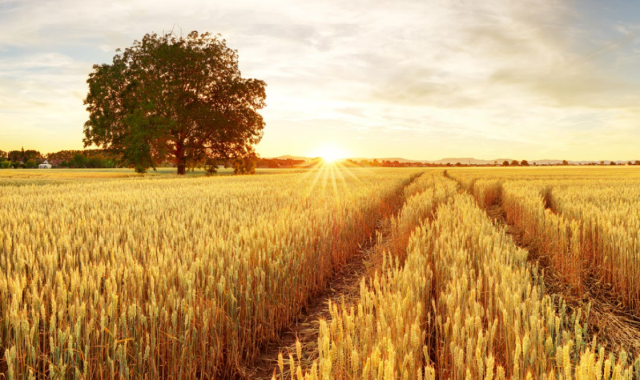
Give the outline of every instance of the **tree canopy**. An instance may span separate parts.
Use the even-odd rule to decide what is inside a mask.
[[[94,65],[88,80],[89,92],[84,102],[90,115],[84,127],[84,147],[95,145],[120,155],[125,164],[134,166],[138,172],[144,172],[158,163],[173,159],[177,167],[178,174],[184,174],[187,166],[206,165],[213,171],[219,162],[243,160],[255,156],[253,146],[261,140],[265,123],[258,111],[265,107],[265,81],[242,78],[238,65],[237,51],[227,48],[225,40],[207,33],[193,32],[180,38],[171,32],[160,35],[148,34],[121,53],[118,49],[111,64]],[[251,164],[238,166],[250,168]]]
[[[43,156],[39,151],[33,150],[26,150],[25,151],[23,147],[21,150],[15,150],[7,152],[7,160],[14,162],[21,162],[25,163],[29,160],[42,160]]]

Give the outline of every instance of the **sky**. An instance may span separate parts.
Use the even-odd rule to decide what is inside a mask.
[[[298,155],[310,156],[327,149],[352,157],[400,157],[410,159],[437,159],[448,157],[593,160],[610,159],[623,160],[640,159],[640,3],[633,0],[400,0],[250,1],[188,0],[182,1],[0,0],[0,150],[37,149],[44,153],[67,149],[82,149],[83,125],[89,115],[82,104],[88,90],[86,81],[93,64],[110,63],[116,48],[126,48],[149,32],[173,31],[185,35],[194,30],[221,34],[228,46],[238,51],[242,76],[261,79],[267,83],[267,107],[261,112],[266,122],[264,137],[256,149],[261,156]]]

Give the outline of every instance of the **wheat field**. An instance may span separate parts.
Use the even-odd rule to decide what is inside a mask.
[[[279,379],[640,379],[640,352],[630,340],[628,346],[610,346],[603,331],[593,328],[590,310],[566,305],[598,283],[605,284],[621,308],[638,317],[640,310],[640,170],[632,168],[349,169],[329,167],[297,173],[285,172],[267,176],[90,178],[0,179],[0,379],[208,379],[251,378],[248,371],[269,342],[274,342],[344,265],[355,259],[365,243],[378,236],[378,263],[358,281],[357,297],[328,300],[330,317],[318,320],[317,342],[297,342],[291,350],[283,347],[270,371]],[[549,272],[561,287],[551,287]]]

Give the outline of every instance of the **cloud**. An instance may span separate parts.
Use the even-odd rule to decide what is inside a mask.
[[[265,155],[304,154],[324,139],[339,139],[359,156],[406,155],[410,158],[436,158],[458,154],[490,159],[494,155],[528,158],[559,155],[579,159],[609,151],[632,152],[631,142],[608,136],[606,148],[592,143],[608,130],[637,136],[635,120],[640,84],[637,68],[640,46],[634,37],[640,28],[614,4],[605,9],[597,2],[542,0],[454,0],[395,1],[375,0],[297,2],[292,0],[267,2],[243,0],[231,2],[195,0],[177,3],[146,0],[101,2],[73,0],[49,1],[40,0],[0,1],[0,22],[8,33],[0,34],[0,140],[28,145],[34,129],[56,130],[56,145],[42,141],[42,151],[80,146],[85,113],[82,104],[86,78],[94,63],[110,62],[115,49],[126,47],[146,33],[172,30],[185,34],[192,30],[220,32],[232,48],[238,49],[243,75],[263,79],[268,83],[265,138],[257,150]]]

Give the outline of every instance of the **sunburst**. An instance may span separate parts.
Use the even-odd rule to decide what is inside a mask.
[[[337,162],[346,158],[348,154],[346,150],[338,145],[332,144],[326,144],[319,147],[311,153],[315,157],[320,157],[324,162],[328,164],[332,164]]]

